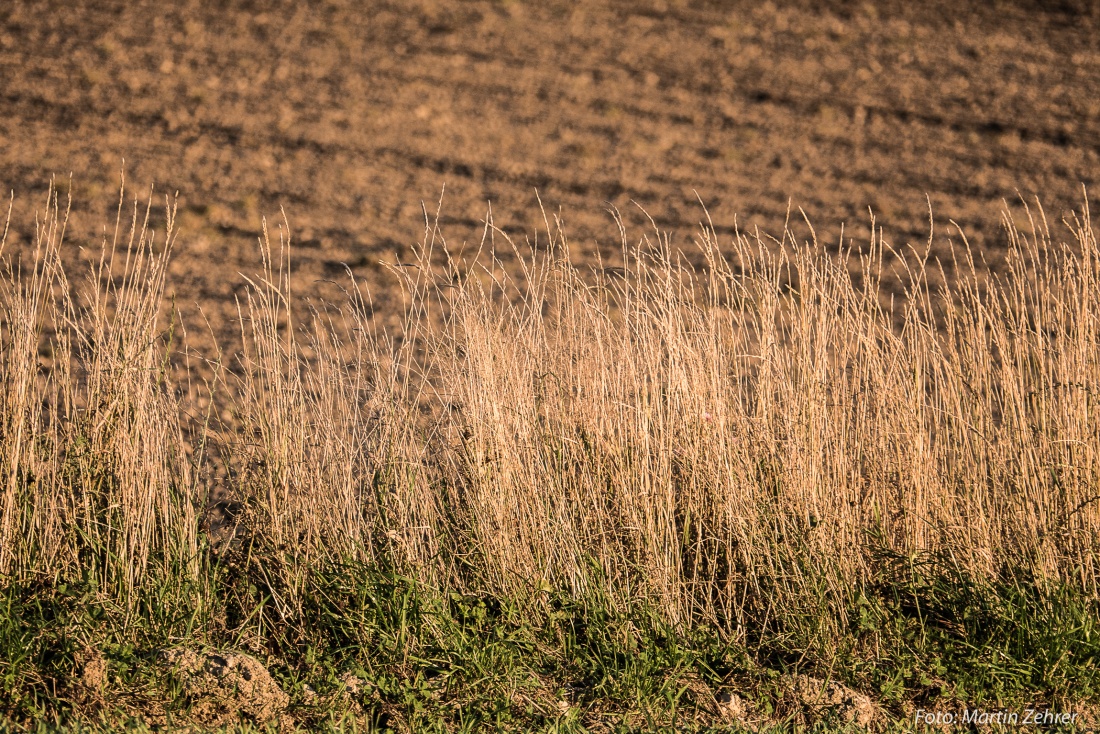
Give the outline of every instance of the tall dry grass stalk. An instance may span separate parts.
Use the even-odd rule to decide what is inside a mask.
[[[180,423],[180,411],[167,383],[166,346],[160,324],[165,272],[174,236],[174,207],[168,204],[166,233],[160,243],[148,226],[149,207],[142,220],[136,201],[127,240],[118,242],[123,206],[113,240],[104,242],[98,260],[89,264],[83,285],[73,288],[62,266],[65,217],[52,189],[44,220],[37,224],[33,256],[26,266],[9,263],[6,277],[0,279],[0,377],[4,391],[0,409],[0,454],[4,467],[4,489],[0,512],[0,574],[6,577],[88,578],[125,600],[151,575],[193,580],[198,568],[196,508],[198,501]]]
[[[947,553],[977,579],[1020,572],[1097,591],[1096,554],[1100,528],[1097,398],[1100,382],[1096,240],[1086,216],[1075,224],[1073,247],[1052,244],[1045,220],[1029,211],[1025,232],[1006,216],[1010,253],[1007,273],[988,281],[962,242],[958,260],[932,290],[927,259],[909,258],[906,298],[899,314],[883,308],[880,276],[884,244],[876,233],[866,253],[827,253],[815,243],[795,247],[788,232],[779,248],[742,234],[721,248],[712,228],[704,228],[698,243],[707,267],[691,268],[658,236],[624,248],[625,272],[588,280],[571,262],[560,236],[523,259],[521,286],[497,263],[487,286],[473,277],[450,295],[450,353],[439,359],[443,389],[460,403],[463,531],[485,581],[506,593],[546,585],[582,593],[594,583],[624,602],[640,597],[656,601],[675,622],[702,618],[730,625],[802,604],[837,604],[837,624],[843,624],[843,605],[872,575],[876,543],[902,554]],[[851,259],[861,257],[861,285],[852,279]]]
[[[274,255],[266,225],[261,243],[262,272],[250,284],[245,302],[239,305],[244,350],[240,357],[239,378],[233,381],[236,411],[240,418],[244,469],[238,491],[258,515],[253,532],[268,549],[277,549],[289,563],[287,581],[296,585],[303,570],[319,559],[378,562],[415,569],[426,582],[440,580],[430,560],[439,555],[438,533],[443,530],[433,486],[429,447],[417,432],[420,382],[414,381],[416,330],[425,326],[416,316],[408,319],[408,331],[400,342],[371,324],[369,295],[352,281],[343,309],[309,307],[301,329],[295,320],[289,284],[289,231],[280,228],[279,249]]]
[[[285,232],[275,253],[264,230],[262,270],[239,307],[245,346],[229,386],[240,422],[224,449],[242,457],[232,492],[250,509],[251,537],[280,559],[291,590],[316,563],[352,558],[384,564],[439,587],[484,589],[528,599],[549,588],[628,604],[645,599],[676,624],[711,621],[728,629],[807,607],[839,630],[852,597],[876,575],[882,549],[906,557],[941,553],[975,577],[1026,575],[1097,592],[1100,515],[1097,396],[1100,392],[1098,253],[1087,213],[1072,225],[1073,242],[1056,246],[1038,209],[1022,231],[1007,215],[1008,268],[994,278],[977,265],[962,239],[946,273],[923,257],[902,258],[907,293],[896,310],[883,306],[881,233],[861,252],[739,234],[721,246],[712,226],[701,229],[695,267],[658,234],[623,244],[624,269],[583,270],[572,261],[562,230],[548,226],[549,239],[520,247],[489,226],[485,243],[508,255],[461,265],[431,227],[415,268],[397,268],[409,306],[401,333],[387,333],[373,322],[369,295],[351,279],[346,304],[292,311]],[[0,569],[6,576],[93,571],[124,593],[151,573],[196,573],[199,494],[163,364],[171,356],[158,322],[172,228],[159,252],[136,215],[122,265],[109,245],[81,295],[72,295],[61,265],[63,223],[55,201],[39,233],[34,268],[0,279],[2,366]],[[39,366],[41,344],[53,349],[49,370]],[[294,599],[275,599],[289,615]]]

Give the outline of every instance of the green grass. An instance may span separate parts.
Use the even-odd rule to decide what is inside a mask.
[[[1100,604],[1069,586],[1046,583],[1034,578],[1008,576],[985,582],[973,578],[946,557],[934,556],[909,559],[883,552],[883,568],[870,597],[862,597],[859,625],[887,642],[891,664],[877,665],[868,673],[866,682],[885,695],[943,695],[971,703],[995,705],[1003,700],[1064,705],[1097,698],[1100,693]]]
[[[10,722],[45,730],[124,730],[149,709],[187,722],[189,700],[157,664],[157,651],[178,644],[252,649],[291,697],[294,721],[308,729],[453,732],[492,731],[720,731],[734,725],[717,715],[711,695],[730,689],[748,701],[776,727],[810,729],[841,724],[797,707],[783,691],[788,675],[807,673],[840,681],[878,700],[898,727],[913,707],[1020,707],[1042,703],[1065,710],[1097,698],[1100,642],[1097,605],[1069,587],[1047,588],[1027,580],[984,582],[968,578],[943,558],[908,559],[882,553],[877,581],[854,593],[841,646],[828,652],[807,636],[821,621],[817,613],[752,621],[742,641],[732,641],[705,627],[674,630],[642,602],[620,612],[598,599],[582,600],[547,592],[525,601],[429,588],[396,573],[358,563],[327,566],[307,574],[299,608],[282,617],[271,601],[289,590],[267,586],[260,568],[277,560],[254,552],[246,563],[233,568],[211,565],[206,589],[173,590],[151,586],[134,612],[112,605],[96,585],[87,581],[6,587],[0,602],[0,711]],[[81,663],[94,649],[107,661],[106,697],[90,694],[80,683]],[[357,693],[342,696],[348,674],[361,681]]]

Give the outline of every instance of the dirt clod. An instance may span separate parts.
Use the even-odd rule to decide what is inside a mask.
[[[235,652],[215,650],[203,652],[187,649],[177,648],[161,652],[160,658],[179,678],[186,693],[193,703],[191,714],[214,725],[227,724],[243,716],[259,724],[275,722],[285,726],[290,721],[284,712],[290,699],[260,662],[251,656]]]
[[[98,697],[102,694],[108,683],[108,667],[107,660],[100,651],[91,648],[79,654],[76,661],[80,672],[78,680],[83,694]]]
[[[750,703],[733,691],[721,690],[715,696],[719,715],[726,721],[738,724],[748,729],[754,713]]]
[[[352,674],[347,674],[341,679],[347,693],[353,695],[357,695],[359,692],[363,682],[356,676]]]
[[[804,675],[796,675],[791,680],[792,692],[798,703],[816,713],[832,712],[843,720],[861,727],[870,727],[880,719],[880,710],[869,697],[833,681],[828,681]]]

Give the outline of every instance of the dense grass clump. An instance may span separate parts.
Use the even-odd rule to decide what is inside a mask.
[[[38,231],[37,250],[0,280],[0,701],[11,720],[170,726],[199,716],[195,692],[163,663],[165,650],[180,647],[243,650],[259,658],[291,698],[290,714],[299,725],[434,730],[660,730],[904,723],[916,707],[1045,705],[1073,709],[1097,701],[1100,393],[1100,260],[1087,212],[1073,225],[1071,245],[1056,245],[1039,211],[1023,233],[1007,216],[1008,264],[998,275],[978,267],[963,240],[951,264],[896,257],[898,272],[884,271],[889,247],[875,234],[866,252],[739,235],[721,246],[712,227],[703,227],[692,259],[656,234],[631,245],[624,234],[621,267],[580,269],[554,227],[527,247],[491,227],[476,258],[461,259],[430,226],[414,267],[395,268],[408,307],[400,334],[387,332],[374,321],[369,295],[350,279],[345,304],[301,308],[287,289],[287,242],[276,253],[264,233],[262,270],[241,305],[241,352],[212,360],[218,394],[228,402],[221,427],[174,386],[175,321],[165,323],[165,265],[174,239],[172,208],[159,241],[136,214],[128,242],[109,241],[81,285],[70,283],[56,201]],[[866,701],[866,718],[807,700],[807,688]],[[905,298],[888,301],[882,280],[900,274]]]

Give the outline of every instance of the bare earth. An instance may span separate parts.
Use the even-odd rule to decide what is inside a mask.
[[[0,186],[16,192],[11,249],[26,245],[51,175],[65,193],[72,172],[71,247],[96,245],[117,204],[118,172],[124,158],[130,192],[179,192],[182,230],[170,285],[184,309],[200,303],[219,329],[230,323],[243,272],[255,272],[261,219],[284,208],[295,234],[298,293],[312,293],[347,264],[386,300],[394,280],[377,262],[404,259],[423,231],[422,200],[433,210],[445,183],[442,223],[452,245],[478,241],[489,201],[497,224],[522,233],[542,225],[535,190],[550,212],[562,211],[577,256],[615,258],[617,234],[607,204],[640,225],[636,200],[684,247],[703,216],[696,190],[720,228],[781,230],[790,203],[805,210],[821,238],[835,244],[840,232],[865,241],[871,207],[894,245],[927,240],[928,201],[940,225],[953,219],[996,260],[1002,199],[1039,194],[1052,221],[1082,204],[1082,185],[1094,187],[1100,158],[1100,14],[1086,2],[719,2],[715,0],[399,2],[14,2],[0,3]]]

